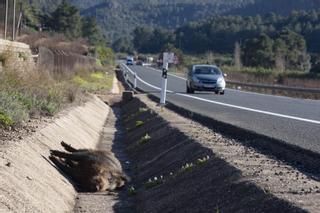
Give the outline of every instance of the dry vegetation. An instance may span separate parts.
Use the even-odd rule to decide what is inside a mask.
[[[6,61],[11,54],[2,53],[0,57],[3,61],[4,68],[0,73],[0,128],[7,128],[19,126],[24,120],[31,118],[38,118],[42,116],[52,116],[59,111],[62,107],[72,103],[82,101],[84,96],[88,92],[93,92],[103,90],[109,90],[112,85],[113,74],[108,74],[109,68],[103,68],[83,67],[76,69],[76,72],[71,72],[74,74],[65,74],[57,78],[44,70],[37,69],[31,66],[27,68],[27,72],[21,72],[21,70],[17,68],[15,69],[7,65]]]
[[[54,35],[51,35],[47,33],[41,33],[35,32],[37,33],[29,33],[31,34],[21,36],[18,40],[20,42],[26,43],[34,48],[43,47],[62,50],[79,54],[86,54],[89,50],[89,45],[87,41],[81,38],[71,41],[67,38],[64,35],[55,33]]]

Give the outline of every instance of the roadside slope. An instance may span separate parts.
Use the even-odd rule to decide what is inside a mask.
[[[33,135],[21,140],[6,142],[0,149],[0,212],[70,212],[74,208],[76,192],[70,182],[48,161],[49,149],[61,149],[60,142],[62,140],[76,147],[94,148],[100,140],[100,134],[109,112],[109,107],[98,98],[92,97],[88,102],[83,105],[69,109],[59,114],[57,118],[43,128],[38,130]]]
[[[133,161],[135,197],[138,212],[279,212],[318,212],[320,208],[320,183],[293,167],[249,147],[244,146],[237,138],[226,137],[191,120],[182,117],[166,109],[162,110],[143,95],[139,96],[123,107],[124,115],[123,121],[127,132],[125,140],[130,160]]]

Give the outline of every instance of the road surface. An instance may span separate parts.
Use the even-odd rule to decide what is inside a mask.
[[[186,79],[173,75],[168,75],[168,89],[167,100],[177,105],[187,109],[210,117],[220,121],[224,122],[284,141],[297,146],[320,153],[320,100],[308,100],[269,95],[226,89],[226,93],[224,96],[215,94],[210,92],[197,92],[194,94],[186,94]],[[159,88],[161,84],[161,72],[153,68],[140,66],[127,66],[123,64],[123,66],[129,69],[129,80],[133,82],[133,73],[137,72],[137,86],[146,92],[150,92],[158,96],[160,95]]]

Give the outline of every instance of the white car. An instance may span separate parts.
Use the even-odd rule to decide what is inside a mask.
[[[193,65],[191,69],[188,71],[188,75],[186,89],[187,93],[193,93],[196,91],[212,91],[216,93],[217,94],[221,94],[222,96],[225,92],[226,84],[224,77],[226,76],[217,66],[213,65],[203,65],[199,64],[201,65]]]

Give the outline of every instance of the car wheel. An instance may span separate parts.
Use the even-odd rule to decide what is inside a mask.
[[[220,92],[220,95],[224,95],[225,93],[224,89],[223,91]]]
[[[193,94],[194,93],[194,89],[191,88],[187,86],[187,93],[192,93]]]
[[[219,91],[215,91],[215,94],[219,94]]]

